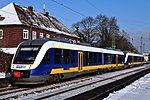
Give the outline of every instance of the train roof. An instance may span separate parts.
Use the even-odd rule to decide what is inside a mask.
[[[27,46],[31,45],[33,46],[36,45],[34,46],[38,45],[42,45],[46,42],[50,40],[48,39],[36,39],[34,40],[29,40],[25,41],[20,44],[22,46]]]
[[[116,54],[124,55],[125,54],[121,51],[111,50],[102,48],[98,48],[94,47],[81,45],[68,43],[59,41],[60,40],[52,39],[36,39],[34,40],[29,40],[21,43],[20,45],[22,46],[26,46],[31,45],[31,46],[42,45],[46,45],[48,46],[44,47],[45,49],[48,48],[46,49],[53,48],[67,49],[76,50],[86,51],[95,52],[99,52],[103,53]]]
[[[133,56],[142,57],[144,56],[141,54],[129,53],[125,53],[129,56]]]
[[[80,45],[74,44],[65,43],[54,41],[50,41],[46,43],[51,44],[52,42],[52,47],[50,48],[58,48],[65,49],[78,50],[84,51],[97,52],[105,53],[116,54],[124,55],[124,53],[120,51],[111,50],[100,48],[93,47]]]

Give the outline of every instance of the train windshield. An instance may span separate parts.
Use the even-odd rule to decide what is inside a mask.
[[[14,64],[33,64],[38,53],[40,48],[38,47],[20,47],[18,50],[14,59]]]

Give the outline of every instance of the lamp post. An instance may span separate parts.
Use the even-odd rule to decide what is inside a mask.
[[[143,43],[143,54],[145,51],[145,43]]]
[[[116,47],[116,42],[115,44],[116,40],[116,38],[115,40],[116,36],[116,34],[117,30],[116,32],[117,28],[115,27],[116,19],[117,18],[113,17],[112,22],[112,30],[113,28],[112,33],[112,48],[115,49]]]
[[[140,49],[141,47],[141,53],[143,53],[143,36],[141,36],[141,44]]]

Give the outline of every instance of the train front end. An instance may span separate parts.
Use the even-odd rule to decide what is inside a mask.
[[[11,73],[13,84],[37,84],[45,82],[46,79],[48,75],[48,73],[46,74],[41,73],[43,69],[39,69],[40,62],[41,62],[43,57],[45,53],[44,51],[41,51],[42,45],[47,41],[35,40],[31,40],[24,42],[19,45],[16,53],[13,58],[11,66]]]

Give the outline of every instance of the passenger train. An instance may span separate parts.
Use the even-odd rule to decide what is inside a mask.
[[[110,50],[108,49],[98,48],[87,46],[57,41],[54,41],[50,39],[37,39],[35,40],[30,40],[22,42],[17,48],[17,51],[13,58],[11,66],[11,73],[13,80],[13,84],[36,84],[48,82],[56,81],[67,78],[74,77],[81,74],[98,71],[101,71],[105,69],[118,69],[132,66],[134,65],[143,64],[144,60],[143,55],[131,53],[125,53],[121,51]]]

